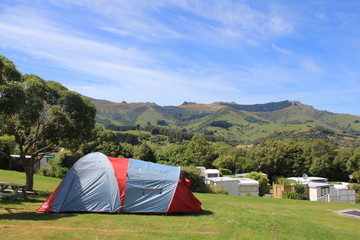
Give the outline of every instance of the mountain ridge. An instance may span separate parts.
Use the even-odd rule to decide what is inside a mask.
[[[216,102],[207,104],[192,102],[185,102],[178,106],[160,106],[155,103],[145,102],[128,103],[126,102],[116,103],[104,100],[88,98],[96,106],[97,112],[97,122],[110,129],[114,126],[146,126],[151,125],[164,127],[174,130],[198,134],[213,135],[228,139],[232,141],[248,143],[276,136],[285,136],[289,137],[298,136],[306,136],[307,139],[313,133],[323,135],[328,138],[335,138],[339,137],[359,141],[360,133],[360,116],[345,114],[338,114],[322,110],[318,110],[309,105],[303,104],[298,101],[289,101],[289,100],[259,104],[245,105],[232,102]]]

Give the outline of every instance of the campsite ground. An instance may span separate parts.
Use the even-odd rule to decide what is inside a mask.
[[[206,213],[201,215],[176,215],[96,214],[64,213],[60,214],[36,212],[35,210],[59,184],[60,179],[51,178],[39,176],[35,176],[35,188],[42,196],[31,196],[27,201],[21,198],[11,201],[3,197],[0,198],[0,239],[118,239],[122,238],[137,239],[318,239],[360,239],[360,219],[336,215],[334,211],[346,209],[360,209],[360,205],[340,203],[326,203],[292,200],[208,194],[195,194],[202,203]],[[24,173],[0,170],[0,181],[24,184],[25,180]]]

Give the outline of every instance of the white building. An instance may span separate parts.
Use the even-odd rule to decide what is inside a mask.
[[[205,178],[215,178],[220,177],[220,171],[216,169],[206,169],[205,172]]]
[[[40,161],[36,162],[35,167],[37,169],[48,166],[50,165],[49,160],[57,155],[58,154],[54,152],[54,153],[49,154],[44,156]],[[9,163],[9,170],[13,169],[13,165],[15,165],[15,170],[17,165],[18,166],[19,166],[18,164],[14,164],[11,160]],[[20,158],[20,155],[16,155],[14,154],[10,156],[14,158]],[[31,155],[26,155],[25,157],[26,159],[30,159],[31,157]],[[22,167],[19,168],[22,169]]]
[[[216,185],[214,186],[219,185],[224,187],[228,190],[230,195],[252,196],[259,196],[259,184],[257,180],[246,178],[242,178],[222,177],[215,177],[211,178],[207,178],[208,184]]]
[[[253,179],[247,178],[239,178],[239,195],[244,196],[259,196],[259,182]]]
[[[204,172],[204,176],[203,176],[205,179],[205,184],[210,184],[210,181],[208,180],[215,178],[219,178],[220,176],[220,171],[216,169],[205,169]]]
[[[239,181],[237,178],[225,177],[212,177],[207,179],[208,183],[215,186],[218,185],[222,186],[227,189],[230,195],[239,195]]]
[[[309,200],[312,201],[336,202],[340,202],[355,203],[355,190],[349,190],[346,185],[338,184],[334,184],[319,182],[302,182],[300,183],[308,185],[309,193]]]

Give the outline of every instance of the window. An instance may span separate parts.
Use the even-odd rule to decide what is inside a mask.
[[[218,177],[220,176],[216,173],[209,173],[208,176],[208,178],[213,178]]]
[[[330,193],[329,187],[321,187],[321,196],[322,196],[326,195]]]

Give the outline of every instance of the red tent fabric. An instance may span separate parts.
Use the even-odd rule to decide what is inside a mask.
[[[181,174],[178,185],[175,192],[174,196],[169,207],[168,212],[188,212],[190,209],[190,212],[194,212],[203,213],[203,211],[201,208],[201,203],[193,194],[189,189],[191,183],[190,180],[182,176],[182,174]]]

